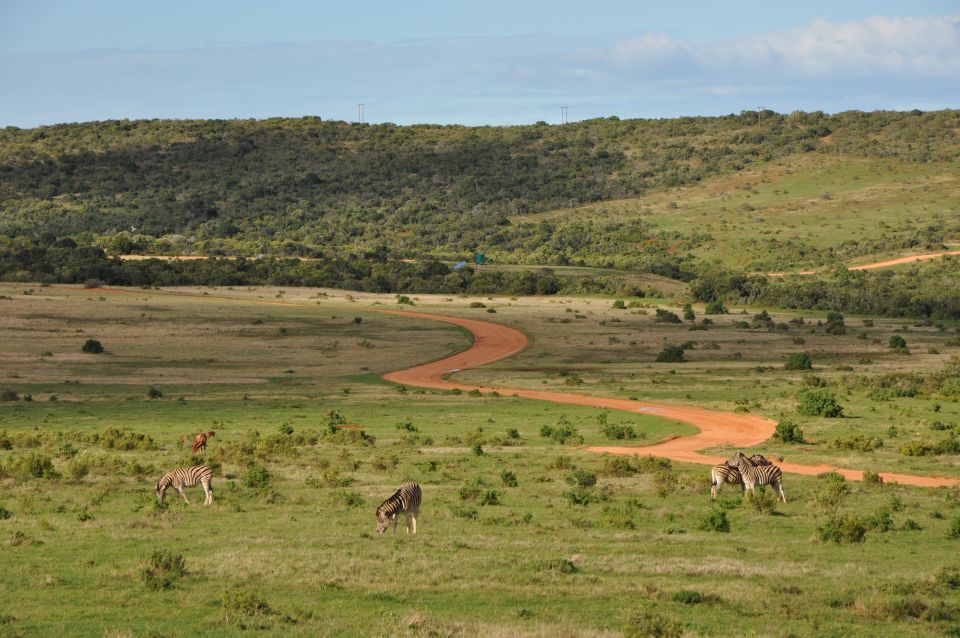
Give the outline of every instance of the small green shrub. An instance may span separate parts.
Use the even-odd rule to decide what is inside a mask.
[[[163,397],[163,393],[159,389],[152,387],[150,387],[147,393],[148,398],[153,399],[158,399]]]
[[[772,490],[768,491],[762,487],[758,489],[747,491],[745,502],[757,513],[765,515],[772,515],[776,510],[778,499]]]
[[[625,300],[618,299],[613,302],[612,307],[615,309],[626,309],[626,305],[624,301]]]
[[[839,544],[860,543],[865,540],[867,526],[861,519],[854,515],[835,515],[830,518],[822,525],[817,528],[818,538],[823,542],[833,542]]]
[[[696,317],[695,313],[691,304],[688,303],[683,305],[683,319],[690,321],[695,321]]]
[[[883,479],[878,472],[868,470],[863,471],[863,484],[869,486],[874,486],[874,487],[883,485]]]
[[[638,438],[638,434],[634,426],[630,424],[617,424],[607,423],[602,428],[602,432],[607,438],[615,440],[630,440]]]
[[[730,532],[730,525],[725,511],[721,510],[711,510],[710,512],[701,516],[697,528],[705,531],[726,532]]]
[[[705,309],[705,314],[710,315],[717,315],[728,314],[729,310],[722,301],[712,301],[707,303]]]
[[[586,470],[579,469],[574,471],[565,478],[566,482],[571,485],[582,488],[591,487],[597,484],[597,475]]]
[[[10,511],[6,509],[3,505],[0,505],[0,520],[5,520],[10,519],[12,515]]]
[[[501,480],[503,484],[507,487],[513,488],[518,487],[518,480],[516,475],[513,471],[509,470],[503,470],[501,473]]]
[[[99,354],[105,351],[102,345],[98,340],[92,339],[87,339],[84,343],[81,348],[82,352],[90,354]]]
[[[247,468],[247,472],[244,478],[244,485],[249,488],[261,491],[267,490],[270,486],[270,473],[264,465],[254,463]]]
[[[20,400],[20,395],[15,391],[11,389],[5,389],[0,392],[0,402],[15,402]]]
[[[558,443],[563,444],[570,443],[576,445],[583,443],[583,438],[569,420],[564,416],[560,416],[555,426],[543,425],[540,430],[540,436],[544,438],[548,438]]]
[[[688,605],[693,605],[700,604],[706,601],[706,598],[698,592],[694,590],[680,590],[673,593],[670,597],[672,601]]]
[[[555,572],[565,574],[572,574],[579,571],[578,567],[571,560],[563,558],[557,559],[548,559],[539,561],[535,566],[538,571],[544,571]]]
[[[140,568],[140,579],[149,589],[158,590],[172,589],[175,581],[186,574],[185,559],[181,554],[165,550],[155,550]]]
[[[797,424],[790,421],[779,421],[774,432],[774,438],[784,443],[803,443],[804,439],[803,431]]]
[[[239,588],[235,588],[225,591],[222,608],[226,622],[245,628],[248,623],[257,619],[265,619],[276,614],[276,613],[265,600],[256,593],[246,591]]]
[[[960,538],[960,515],[952,520],[947,534],[948,538],[955,539]]]
[[[7,467],[10,473],[22,479],[38,478],[42,479],[55,480],[61,478],[61,474],[54,468],[52,460],[49,456],[34,452],[17,456],[11,461]]]

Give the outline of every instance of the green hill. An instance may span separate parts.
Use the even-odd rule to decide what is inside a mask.
[[[913,221],[955,211],[959,112],[911,113],[776,114],[770,111],[721,117],[621,121],[614,118],[561,126],[494,127],[354,125],[311,118],[255,121],[116,121],[0,131],[0,236],[66,235],[119,252],[261,254],[313,256],[329,251],[413,257],[426,253],[453,258],[480,248],[511,263],[576,264],[649,269],[652,262],[682,262],[688,255],[736,265],[805,266],[836,258],[834,249],[858,233],[856,229],[809,238],[824,229],[816,215],[834,217],[836,208],[854,219],[873,213],[869,189],[887,191],[920,181],[922,204],[936,203],[929,211],[912,208]],[[923,235],[928,244],[947,239],[954,229],[944,226]],[[727,240],[746,235],[759,242],[745,251]],[[768,239],[799,242],[787,251]],[[826,191],[834,197],[830,205],[817,198]],[[896,196],[884,203],[897,208]]]

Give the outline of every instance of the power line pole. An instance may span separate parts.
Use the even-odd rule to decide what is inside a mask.
[[[561,124],[567,124],[568,122],[568,107],[566,106],[561,106]]]
[[[363,124],[364,122],[364,110],[365,104],[363,103],[358,103],[358,123]]]

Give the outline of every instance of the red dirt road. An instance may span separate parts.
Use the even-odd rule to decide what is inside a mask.
[[[411,368],[383,375],[386,380],[405,385],[443,389],[479,390],[486,393],[495,391],[502,395],[584,406],[643,413],[690,424],[700,429],[699,434],[674,438],[655,445],[639,447],[625,446],[598,446],[587,448],[594,452],[628,455],[653,455],[683,462],[713,465],[723,462],[724,458],[700,454],[699,450],[725,445],[741,448],[749,448],[764,442],[772,436],[776,425],[772,420],[757,416],[714,411],[699,408],[536,390],[473,386],[447,381],[446,377],[459,371],[477,367],[514,355],[529,346],[528,338],[521,331],[499,324],[477,320],[407,311],[377,311],[384,313],[444,322],[464,327],[472,333],[475,340],[473,346],[455,355]],[[924,487],[960,486],[960,479],[943,477],[927,477],[881,472],[884,481]],[[851,480],[862,480],[863,472],[824,465],[802,465],[794,463],[779,463],[782,471],[812,476],[829,471],[836,471]]]

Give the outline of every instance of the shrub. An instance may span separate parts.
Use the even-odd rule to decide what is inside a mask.
[[[705,314],[710,315],[715,315],[728,314],[728,309],[722,301],[712,301],[707,303],[705,309]]]
[[[104,349],[102,345],[98,340],[92,339],[87,339],[82,346],[81,350],[85,353],[94,354],[98,354],[103,353]]]
[[[680,638],[684,633],[684,627],[680,624],[645,610],[641,610],[631,615],[624,635],[628,638]]]
[[[472,445],[471,449],[474,454],[478,456],[483,456],[484,452],[483,448],[480,442],[476,442]]]
[[[12,515],[10,511],[6,509],[3,505],[0,505],[0,520],[5,520],[10,519]]]
[[[790,421],[782,421],[777,424],[774,435],[774,438],[784,443],[789,443],[793,442],[800,443],[804,441],[803,431],[798,425]]]
[[[679,316],[672,312],[658,308],[656,311],[655,322],[660,323],[672,323],[676,324],[683,323]]]
[[[864,542],[867,528],[864,522],[854,515],[835,515],[830,518],[822,525],[817,528],[818,538],[823,542],[832,542],[840,544]]]
[[[548,465],[549,469],[562,470],[569,470],[575,467],[570,457],[565,455],[559,455]]]
[[[706,598],[698,592],[694,590],[680,590],[671,594],[671,600],[680,603],[690,605],[700,604],[706,601]]]
[[[15,391],[11,389],[5,389],[2,391],[0,391],[0,402],[15,402],[20,400],[19,394]]]
[[[597,484],[597,475],[586,470],[578,469],[567,476],[565,480],[571,485],[582,488],[591,487]]]
[[[503,470],[501,474],[501,480],[504,485],[508,487],[518,487],[518,480],[516,475],[513,471],[509,470]]]
[[[229,623],[235,624],[242,628],[252,619],[268,617],[277,614],[266,601],[256,593],[248,592],[238,588],[234,588],[224,593],[223,608],[225,620]]]
[[[633,425],[627,424],[605,424],[602,429],[603,434],[608,438],[617,440],[632,439],[638,438],[638,434]]]
[[[539,571],[545,571],[556,572],[564,574],[571,574],[575,573],[579,570],[575,564],[571,560],[563,558],[558,559],[548,559],[539,561],[536,565],[536,569]]]
[[[721,510],[712,510],[707,514],[701,516],[697,528],[705,531],[726,532],[730,532],[730,525],[725,511]]]
[[[583,443],[583,438],[569,420],[564,416],[560,416],[557,422],[556,426],[543,425],[540,430],[540,437],[551,439],[558,443],[563,444],[571,443],[576,445]]]
[[[8,466],[11,473],[23,479],[35,478],[50,479],[55,480],[60,478],[61,474],[55,470],[51,457],[35,452],[15,457]]]
[[[883,486],[883,479],[879,473],[868,470],[863,471],[863,481],[864,485],[875,486]]]
[[[842,335],[846,334],[846,330],[844,322],[844,318],[842,314],[832,310],[827,316],[826,321],[827,323],[825,331],[827,334],[836,335]]]
[[[618,299],[613,302],[612,307],[615,309],[626,309],[626,305],[624,301],[625,300]]]
[[[812,360],[809,354],[805,352],[797,352],[790,355],[785,365],[785,370],[791,371],[802,370],[812,370]]]
[[[674,363],[685,362],[684,353],[684,348],[679,345],[675,345],[667,344],[664,348],[656,357],[656,362]]]
[[[947,538],[955,539],[960,538],[960,515],[952,520],[951,524],[948,530]]]
[[[413,301],[407,296],[403,295],[397,295],[397,304],[404,305],[411,305],[411,306],[415,305]]]
[[[688,303],[683,306],[683,319],[690,321],[695,321],[696,317],[693,309],[691,304]]]
[[[150,387],[147,393],[148,398],[153,399],[163,398],[163,394],[158,388]]]
[[[829,472],[818,477],[821,483],[815,491],[813,495],[813,502],[820,513],[834,515],[850,492],[850,489],[843,476],[834,472]]]
[[[831,418],[841,417],[843,413],[843,407],[838,403],[834,394],[828,390],[824,389],[806,389],[800,391],[797,396],[798,400],[797,410],[800,415],[807,416],[821,416]]]
[[[395,429],[410,432],[418,432],[418,428],[410,421],[403,421],[395,424]]]
[[[175,581],[186,574],[185,561],[184,556],[165,550],[155,550],[142,566],[140,572],[140,578],[148,588],[156,590],[165,589],[171,589]]]
[[[483,302],[475,301],[470,303],[468,307],[471,308],[486,308],[486,306]]]
[[[773,492],[760,487],[759,489],[751,490],[747,492],[746,502],[752,507],[754,511],[760,514],[769,515],[773,514],[777,508],[778,499]]]
[[[903,337],[899,335],[894,335],[889,338],[888,344],[889,348],[894,349],[903,349],[907,347],[907,343]]]
[[[268,489],[270,485],[270,475],[267,469],[264,465],[254,463],[249,466],[244,481],[244,485],[249,488],[261,491]]]

